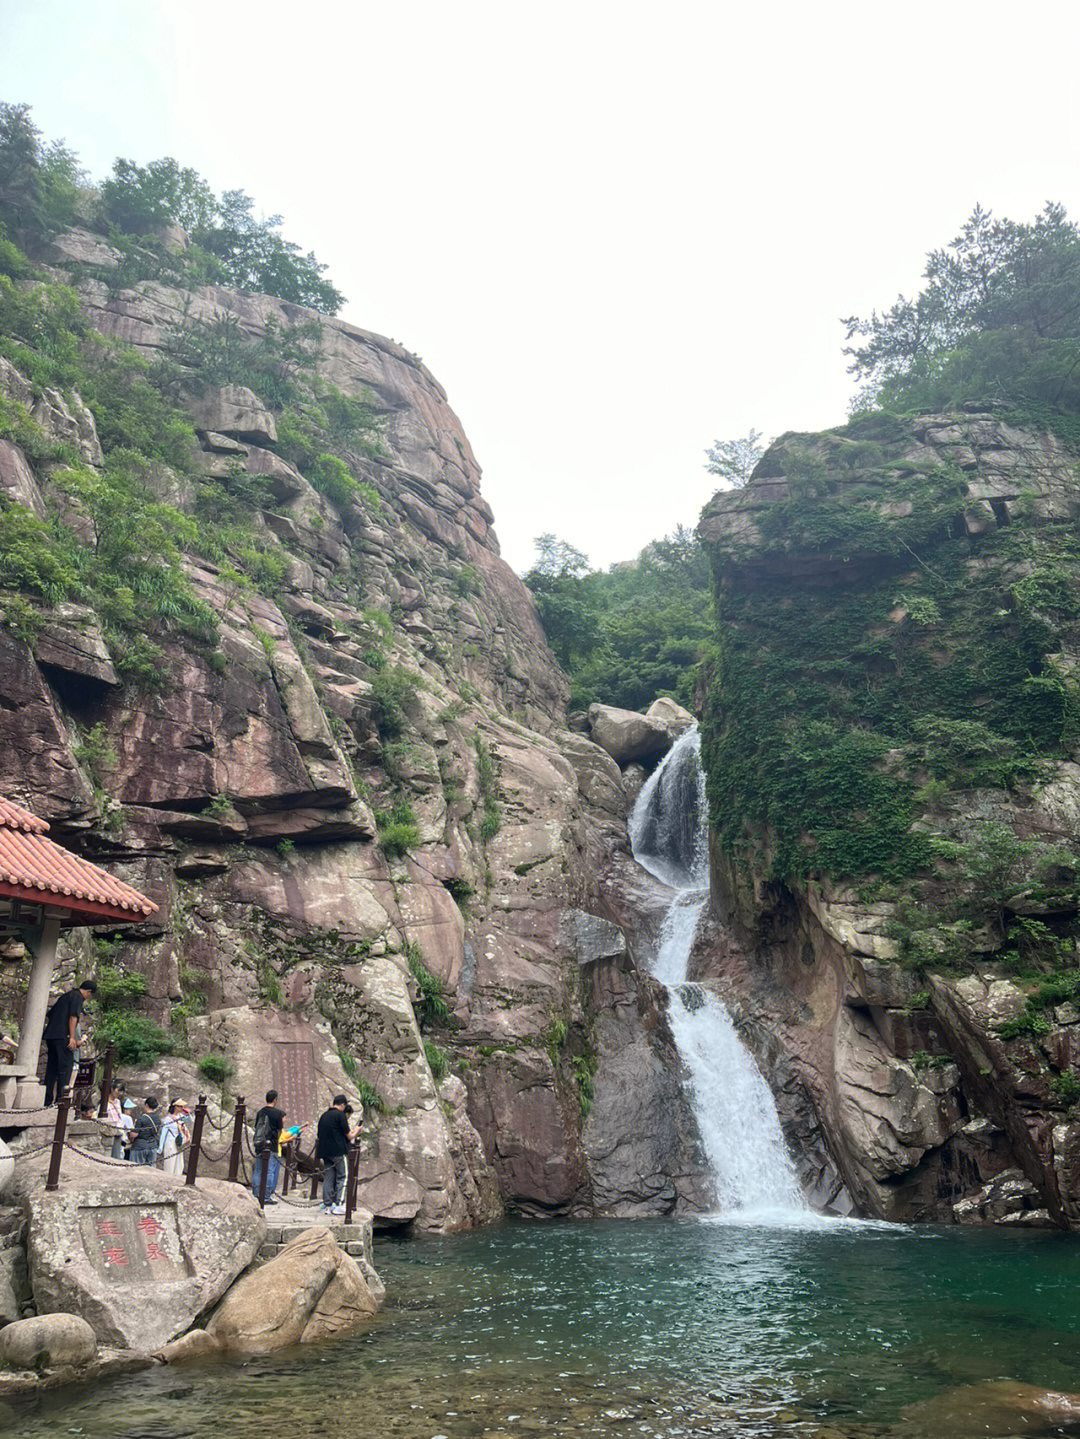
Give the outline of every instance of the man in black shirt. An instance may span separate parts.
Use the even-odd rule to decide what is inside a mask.
[[[319,1117],[317,1131],[316,1158],[324,1163],[321,1211],[337,1214],[345,1213],[341,1202],[347,1169],[346,1159],[351,1141],[357,1137],[360,1131],[358,1126],[350,1131],[346,1114],[347,1100],[345,1095],[339,1094],[332,1100],[332,1106]]]
[[[85,1003],[96,991],[98,985],[91,979],[84,979],[75,987],[57,999],[48,1012],[43,1036],[47,1049],[45,1080],[45,1106],[50,1107],[66,1091],[74,1064],[74,1052],[77,1047],[76,1032],[78,1021],[85,1008]]]
[[[252,1187],[254,1193],[258,1198],[260,1188],[262,1167],[266,1166],[267,1174],[265,1191],[267,1204],[278,1202],[272,1197],[276,1187],[280,1169],[279,1144],[285,1116],[285,1112],[276,1107],[277,1091],[271,1090],[266,1093],[266,1103],[255,1116],[253,1138],[253,1144],[256,1160],[253,1170]]]

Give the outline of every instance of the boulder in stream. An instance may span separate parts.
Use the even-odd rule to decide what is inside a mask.
[[[327,1226],[305,1230],[268,1263],[241,1278],[228,1293],[207,1325],[207,1332],[224,1349],[251,1354],[263,1354],[298,1343],[311,1342],[355,1327],[375,1315],[379,1304],[357,1263],[340,1248]]]

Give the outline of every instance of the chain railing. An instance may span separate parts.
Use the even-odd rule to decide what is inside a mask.
[[[261,1209],[266,1206],[270,1154],[256,1156],[246,1125],[246,1101],[242,1095],[237,1099],[229,1145],[218,1154],[205,1145],[203,1137],[206,1122],[220,1133],[225,1132],[226,1123],[218,1124],[208,1115],[206,1095],[200,1095],[195,1108],[192,1132],[184,1173],[185,1186],[195,1186],[201,1158],[220,1163],[228,1156],[227,1181],[252,1188]],[[300,1212],[315,1208],[325,1167],[315,1155],[304,1156],[296,1137],[283,1145],[281,1169],[283,1176],[281,1193],[275,1199]],[[130,1169],[130,1159],[116,1159],[93,1151],[69,1139],[67,1129],[72,1100],[69,1092],[59,1097],[52,1139],[18,1152],[18,1160],[52,1149],[45,1182],[46,1192],[56,1191],[60,1182],[63,1154],[65,1149],[97,1164]],[[349,1224],[356,1209],[361,1144],[359,1139],[350,1144],[347,1159],[344,1223]],[[102,1094],[106,1103],[111,1082],[111,1054],[107,1052]],[[310,1174],[310,1196],[302,1197],[297,1193]],[[263,1159],[257,1187],[252,1182],[258,1160]],[[249,1176],[244,1142],[254,1164]]]

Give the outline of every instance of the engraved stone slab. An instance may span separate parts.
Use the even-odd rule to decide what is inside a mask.
[[[280,1106],[286,1113],[290,1122],[309,1123],[315,1119],[315,1072],[313,1046],[309,1041],[288,1042],[273,1041],[271,1046],[273,1086],[278,1092]]]
[[[151,1353],[186,1331],[214,1305],[255,1256],[266,1234],[266,1221],[248,1187],[202,1177],[195,1186],[147,1166],[102,1164],[67,1151],[58,1190],[45,1193],[43,1183],[48,1151],[20,1166],[12,1186],[28,1218],[27,1251],[30,1283],[38,1313],[74,1313],[89,1321],[101,1344]]]
[[[193,1272],[180,1238],[175,1204],[119,1205],[81,1208],[79,1212],[80,1237],[91,1264],[103,1277],[129,1284],[141,1282],[151,1285],[185,1278]]]

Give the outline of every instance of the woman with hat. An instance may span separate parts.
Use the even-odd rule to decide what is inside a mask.
[[[174,1099],[170,1104],[167,1118],[163,1124],[159,1141],[158,1151],[162,1158],[162,1167],[164,1172],[178,1176],[183,1175],[184,1163],[183,1151],[190,1137],[187,1129],[186,1120],[191,1112],[182,1101]]]

